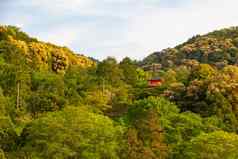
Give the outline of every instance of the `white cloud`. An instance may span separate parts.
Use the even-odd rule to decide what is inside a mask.
[[[180,8],[154,8],[154,10],[142,14],[137,16],[134,20],[130,22],[130,28],[128,34],[128,39],[137,43],[145,49],[140,52],[145,56],[150,52],[163,49],[168,47],[172,47],[186,40],[192,36],[198,34],[202,34],[218,29],[238,24],[238,12],[236,12],[236,6],[238,5],[238,1],[234,0],[227,1],[223,0],[203,0],[198,2],[196,1],[189,6],[184,7]],[[137,56],[136,54],[131,56]]]
[[[40,33],[37,35],[34,36],[40,37],[41,40],[45,41],[59,45],[64,46],[70,46],[74,43],[72,42],[77,40],[77,34],[72,32],[74,30],[68,31],[69,28],[56,28],[58,29],[49,30],[48,32],[44,33]]]
[[[238,24],[238,12],[236,11],[238,4],[237,0],[171,0],[120,0],[54,0],[32,0],[31,2],[23,0],[19,0],[18,3],[11,4],[19,9],[10,9],[6,21],[12,24],[22,24],[24,29],[43,40],[54,42],[61,45],[66,45],[81,53],[101,59],[111,55],[121,59],[122,57],[129,56],[135,58],[142,58],[154,51],[158,51],[165,48],[174,46],[185,41],[192,36],[198,34],[203,34],[213,30],[236,25]],[[26,12],[30,8],[36,9],[36,12]],[[166,5],[163,4],[166,1]],[[28,18],[26,15],[30,15]]]

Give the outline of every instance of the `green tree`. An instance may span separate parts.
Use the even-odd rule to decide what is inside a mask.
[[[236,134],[226,132],[222,131],[214,131],[216,132],[206,134],[202,134],[199,136],[192,139],[189,143],[185,145],[185,148],[182,154],[181,153],[182,158],[187,159],[220,159],[221,157],[224,159],[236,159],[238,156],[238,150],[237,152],[238,146],[238,135]]]
[[[120,62],[119,67],[122,69],[123,73],[124,81],[128,84],[133,85],[137,84],[137,78],[138,80],[137,73],[137,67],[134,61],[133,61],[129,58],[127,57],[125,58]]]
[[[7,98],[3,96],[3,95],[0,89],[0,158],[6,156],[6,154],[10,152],[15,150],[16,148],[17,135],[15,130],[15,126],[12,121],[9,114],[10,113],[9,111]]]
[[[160,112],[163,113],[168,113],[162,111],[164,110],[160,110],[162,103],[167,102],[163,100],[165,99],[154,98],[152,97],[147,99],[136,101],[133,106],[131,106],[128,112],[128,120],[132,129],[129,129],[128,134],[129,153],[128,151],[129,157],[127,158],[137,158],[139,157],[143,159],[149,159],[166,158],[168,154],[168,148],[165,142],[164,137],[164,131],[161,126],[162,124],[163,126],[163,118],[160,118]]]
[[[102,159],[106,158],[115,159],[119,159],[120,153],[119,155],[120,149],[124,147],[122,138],[123,134],[123,127],[116,125],[113,121],[108,118],[104,116],[93,113],[88,111],[83,108],[67,108],[62,111],[50,113],[45,116],[35,120],[33,122],[28,124],[21,135],[22,147],[19,154],[26,157],[50,159],[80,158],[89,159]]]
[[[26,57],[28,49],[27,44],[23,41],[16,40],[11,37],[8,41],[1,41],[0,44],[0,48],[1,52],[4,56],[6,62],[11,64],[9,68],[11,72],[7,72],[7,69],[5,73],[9,75],[10,79],[9,78],[11,86],[16,89],[13,91],[16,96],[16,107],[18,110],[22,109],[29,90],[28,91],[28,86],[30,83],[30,69],[27,63]]]
[[[96,69],[93,67],[89,69],[84,68],[77,66],[70,66],[66,71],[64,75],[64,90],[65,96],[67,99],[70,105],[78,105],[83,102],[87,95],[94,91],[99,91],[103,89],[97,88],[98,86],[97,77],[95,74]]]
[[[27,100],[27,109],[31,114],[34,117],[36,117],[41,113],[49,111],[55,111],[63,108],[66,102],[66,99],[64,99],[64,85],[63,76],[52,73],[42,72],[36,72],[32,74],[31,81],[32,85],[31,86],[31,90],[33,91],[30,96]]]
[[[108,84],[115,86],[119,84],[123,78],[123,73],[121,69],[120,69],[118,64],[117,63],[116,59],[112,58],[113,57],[108,57],[108,58],[104,60],[100,63],[99,63],[97,67],[97,71],[96,72],[99,78],[99,80],[102,80],[101,83]]]

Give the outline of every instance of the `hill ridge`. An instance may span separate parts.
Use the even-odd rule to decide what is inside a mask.
[[[189,39],[185,42],[176,46],[173,48],[168,48],[161,51],[157,51],[144,58],[141,63],[142,65],[156,63],[161,63],[163,67],[174,67],[182,64],[186,61],[195,60],[201,63],[207,63],[219,67],[227,65],[238,65],[238,27],[229,27],[231,28],[226,28],[219,30],[214,31],[203,35],[197,35]]]
[[[5,56],[14,50],[15,54],[17,52],[23,55],[27,58],[28,63],[32,65],[38,69],[43,69],[52,70],[56,72],[60,72],[63,71],[71,65],[78,65],[82,67],[89,67],[95,65],[95,62],[89,58],[81,54],[77,54],[73,52],[73,51],[66,47],[58,46],[54,44],[47,42],[43,42],[31,37],[22,31],[18,28],[13,26],[0,26],[0,54],[2,54],[5,60],[9,59]]]

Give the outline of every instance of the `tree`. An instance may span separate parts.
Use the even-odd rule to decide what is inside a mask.
[[[97,76],[95,74],[96,68],[94,67],[88,69],[77,66],[70,66],[66,71],[64,75],[64,93],[70,105],[78,105],[85,101],[84,98],[88,98],[86,96],[95,90],[97,92],[103,89],[98,88]]]
[[[36,72],[32,74],[31,81],[32,84],[31,87],[32,92],[27,100],[27,108],[28,112],[30,112],[33,117],[37,117],[39,114],[44,112],[51,111],[59,110],[63,108],[66,102],[66,99],[62,98],[64,97],[64,83],[63,78],[61,75],[57,75],[53,73],[41,72]]]
[[[29,75],[30,69],[27,63],[26,57],[28,50],[27,44],[23,41],[16,40],[11,37],[10,36],[9,41],[1,41],[0,44],[1,51],[3,54],[6,62],[11,64],[10,65],[11,73],[12,83],[13,81],[15,82],[11,84],[15,86],[16,98],[16,107],[19,111],[21,109],[27,94],[26,92],[28,91],[26,85],[29,85],[30,80]]]
[[[216,74],[216,69],[214,69],[211,65],[207,64],[200,64],[199,67],[194,70],[193,69],[193,73],[192,76],[195,77],[195,78],[200,80],[201,79],[205,80],[210,79]]]
[[[238,150],[237,152],[238,146],[238,135],[233,133],[230,133],[222,131],[216,131],[211,133],[206,134],[202,134],[199,136],[194,138],[190,141],[191,142],[186,144],[183,153],[181,153],[181,157],[185,159],[220,159],[222,155],[222,159],[236,159],[238,156]]]
[[[125,58],[120,62],[119,67],[122,69],[123,73],[124,80],[127,84],[134,85],[137,83],[137,78],[138,80],[137,73],[137,67],[134,61],[133,61],[129,58],[127,57]]]
[[[113,96],[111,100],[112,109],[107,112],[112,116],[120,116],[126,113],[127,112],[129,107],[132,102],[132,95],[130,89],[131,89],[129,85],[123,84],[121,84],[118,88],[114,88],[113,91]]]
[[[56,112],[50,113],[45,116],[35,120],[27,125],[23,131],[21,138],[21,147],[20,151],[22,156],[43,159],[62,159],[66,158],[103,159],[101,158],[119,159],[120,153],[119,155],[120,149],[124,147],[122,138],[123,134],[123,127],[117,125],[110,119],[102,115],[100,115],[90,112],[84,108],[71,108],[73,107]]]
[[[160,113],[159,113],[161,110],[162,114],[163,112],[164,111],[159,109],[161,104],[164,102],[163,99],[155,98],[151,98],[153,97],[147,99],[136,101],[133,106],[131,106],[128,112],[128,120],[132,129],[129,129],[128,134],[129,153],[128,151],[129,158],[135,158],[135,159],[139,157],[143,159],[162,159],[167,157],[168,153],[168,149],[167,145],[164,140],[164,131],[161,126],[163,118],[159,118]]]
[[[10,152],[15,150],[16,146],[17,136],[17,134],[15,130],[15,126],[12,121],[11,119],[8,111],[9,111],[7,98],[3,96],[3,95],[0,89],[0,158],[6,156],[6,154]]]
[[[119,67],[117,63],[116,59],[112,58],[113,57],[108,57],[108,58],[104,60],[100,63],[99,63],[97,67],[97,71],[96,72],[99,78],[99,80],[103,80],[102,81],[101,83],[106,82],[103,84],[109,84],[115,86],[119,84],[123,78],[122,70]]]
[[[95,88],[96,89],[87,90],[85,98],[83,102],[88,106],[94,109],[99,112],[104,113],[112,109],[111,101],[112,99],[112,92],[110,90],[112,89],[108,89],[104,88],[103,93],[101,89]]]

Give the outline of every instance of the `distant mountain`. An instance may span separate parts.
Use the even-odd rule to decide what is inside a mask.
[[[39,41],[35,38],[30,37],[30,36],[23,32],[19,28],[12,26],[0,26],[0,58],[7,63],[11,63],[11,59],[18,58],[18,56],[25,57],[28,64],[37,69],[42,69],[51,70],[55,72],[65,71],[64,70],[71,65],[78,65],[84,67],[89,67],[95,64],[95,63],[92,59],[80,54],[77,54],[65,47],[58,46],[53,44]]]
[[[225,29],[219,30],[209,33],[205,35],[198,35],[193,37],[186,42],[173,48],[169,48],[158,52],[153,53],[144,59],[141,63],[142,65],[146,65],[154,63],[160,63],[164,68],[169,67],[174,67],[180,65],[184,63],[193,62],[207,63],[219,67],[223,67],[226,65],[238,65],[238,27],[232,27]]]

